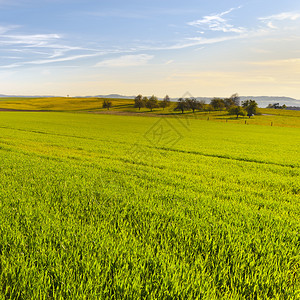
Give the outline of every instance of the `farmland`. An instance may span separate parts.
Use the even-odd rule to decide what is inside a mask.
[[[1,108],[9,109],[24,110],[34,110],[39,111],[43,110],[50,111],[78,111],[95,110],[100,108],[103,100],[105,99],[100,98],[90,98],[56,97],[51,97],[47,98],[0,98]],[[128,106],[133,101],[129,99],[111,99],[116,107],[121,107]]]
[[[2,299],[268,299],[296,299],[299,295],[299,256],[300,132],[298,115],[275,116],[280,126],[261,126],[270,124],[269,116],[260,116],[250,120],[247,126],[243,120],[227,119],[218,113],[207,122],[207,114],[187,114],[187,118],[176,115],[160,117],[154,113],[146,117],[97,113],[87,114],[78,105],[77,112],[0,112],[0,291]],[[132,107],[123,108],[120,101],[120,110],[130,112]],[[12,108],[7,100],[1,107]],[[98,110],[94,102],[88,109]],[[29,109],[24,102],[21,109]]]
[[[94,97],[86,98],[60,97],[52,97],[48,98],[0,98],[0,110],[34,111],[68,112],[107,114],[128,114],[136,116],[176,117],[182,113],[174,111],[177,102],[171,102],[171,105],[164,110],[161,108],[152,110],[152,112],[146,108],[139,109],[135,108],[133,99],[109,99],[112,103],[112,108],[108,111],[102,108],[103,101],[107,98],[98,98]],[[209,112],[205,111],[196,111],[196,114],[190,111],[184,112],[184,118],[188,118],[202,120],[212,120],[215,122],[228,122],[238,124],[245,124],[245,120],[248,125],[280,126],[281,127],[300,127],[300,111],[296,111],[260,108],[258,113],[261,113],[254,118],[249,119],[246,117],[240,117],[238,120],[235,116],[229,115],[227,111],[213,111]]]

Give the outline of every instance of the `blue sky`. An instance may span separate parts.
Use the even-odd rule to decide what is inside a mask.
[[[180,97],[187,91],[196,96],[216,96],[225,97],[237,92],[241,95],[253,95],[288,96],[300,99],[300,2],[293,0],[280,1],[276,0],[214,0],[208,1],[130,0],[126,1],[114,0],[107,1],[81,0],[0,0],[0,94],[46,95],[92,95],[116,93],[130,95],[136,94]]]

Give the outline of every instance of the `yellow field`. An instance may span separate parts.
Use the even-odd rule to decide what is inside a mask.
[[[78,111],[93,110],[102,109],[102,104],[105,99],[99,98],[80,98],[58,97],[53,98],[7,98],[0,101],[0,108],[8,109],[25,110],[35,110],[40,111],[44,110],[55,111]],[[133,100],[121,99],[111,99],[113,106],[125,106],[133,103]]]

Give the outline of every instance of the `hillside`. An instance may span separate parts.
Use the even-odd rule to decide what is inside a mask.
[[[24,110],[45,111],[75,111],[98,110],[102,108],[103,99],[99,98],[82,98],[60,97],[50,97],[48,98],[6,98],[0,99],[0,109]],[[127,105],[132,104],[132,100],[127,99],[110,99],[113,103],[115,107],[123,107]]]

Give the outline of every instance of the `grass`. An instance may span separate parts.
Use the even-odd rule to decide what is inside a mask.
[[[238,299],[296,299],[299,295],[299,229],[300,157],[299,149],[300,139],[299,128],[256,126],[191,119],[123,116],[115,115],[65,113],[0,112],[0,299]]]

